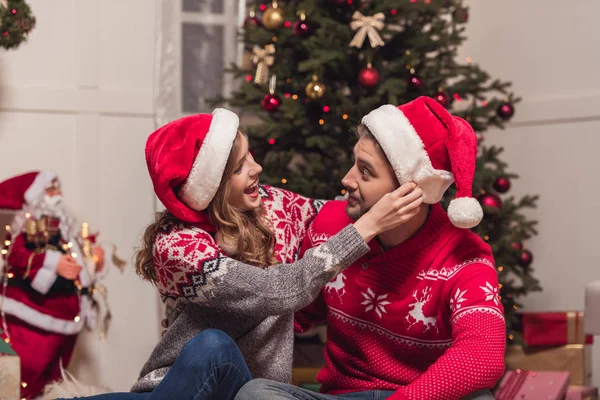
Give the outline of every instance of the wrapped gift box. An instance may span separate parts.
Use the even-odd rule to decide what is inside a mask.
[[[569,344],[593,344],[593,335],[585,335],[583,312],[531,312],[531,313],[521,313],[521,321],[523,338],[527,346],[536,347],[540,347],[561,346]]]
[[[523,370],[507,371],[502,379],[495,394],[496,400],[512,400],[516,399],[529,400],[538,400],[542,399],[553,400],[564,400],[569,383],[569,372],[529,371]]]
[[[572,386],[574,385],[568,387],[567,393],[565,399],[566,400],[598,400],[598,388],[587,386]]]
[[[592,373],[591,364],[591,345],[568,345],[556,347],[540,348],[527,348],[515,345],[508,345],[505,358],[507,370],[514,370],[518,369],[525,370],[550,371],[565,371],[570,372],[571,384],[576,385],[590,385]]]

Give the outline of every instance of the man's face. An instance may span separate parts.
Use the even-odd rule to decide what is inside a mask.
[[[348,191],[348,204],[346,210],[349,217],[354,220],[358,219],[368,211],[383,196],[399,187],[398,181],[393,170],[386,157],[375,141],[365,138],[360,138],[354,149],[354,164],[342,180],[342,183]]]

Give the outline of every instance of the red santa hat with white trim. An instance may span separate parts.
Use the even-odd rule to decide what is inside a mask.
[[[58,179],[56,174],[50,171],[34,171],[12,177],[0,183],[0,209],[18,210],[22,209],[25,204],[31,204],[40,200],[45,193],[46,189],[52,186],[53,182]]]
[[[455,226],[467,229],[475,226],[483,219],[483,211],[478,201],[472,197],[472,184],[474,176],[477,153],[477,138],[471,126],[463,119],[452,115],[434,99],[427,97],[420,97],[401,106],[383,105],[362,118],[362,122],[373,134],[387,157],[400,183],[415,182],[424,191],[424,203],[434,204],[440,201],[444,193],[452,183],[456,183],[456,196],[450,203],[448,209],[449,218]]]
[[[145,153],[148,170],[157,196],[170,213],[182,221],[199,225],[205,229],[213,230],[204,211],[215,196],[220,184],[239,126],[239,119],[236,114],[228,110],[220,108],[214,110],[212,114],[200,114],[184,117],[169,123],[153,132],[147,139]]]

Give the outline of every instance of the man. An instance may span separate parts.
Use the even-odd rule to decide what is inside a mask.
[[[87,264],[81,247],[82,241],[78,227],[63,205],[59,180],[55,174],[46,171],[29,173],[17,176],[0,183],[0,209],[18,210],[11,227],[12,238],[5,242],[5,265],[2,279],[4,284],[0,294],[0,309],[5,330],[2,339],[7,340],[19,356],[21,361],[22,397],[29,399],[39,395],[46,384],[61,379],[60,365],[66,368],[70,360],[77,336],[85,323],[89,328],[95,324],[96,308],[91,296],[93,288],[93,276],[103,270],[103,250],[93,246]]]
[[[263,380],[252,380],[242,388],[235,399],[325,399],[348,398],[361,399],[384,398],[392,399],[447,400],[466,398],[494,398],[487,389],[493,387],[504,371],[505,330],[502,306],[499,299],[497,275],[490,247],[468,229],[478,224],[483,215],[480,205],[471,197],[477,147],[475,133],[464,120],[452,116],[433,99],[422,97],[399,107],[385,105],[367,115],[358,129],[359,140],[354,149],[355,163],[342,181],[349,193],[347,202],[331,202],[324,206],[306,235],[305,248],[315,246],[364,213],[381,197],[405,182],[414,181],[422,188],[425,197],[419,213],[405,224],[382,234],[370,243],[371,251],[325,286],[320,296],[313,304],[296,315],[295,329],[302,332],[318,322],[327,321],[326,365],[318,374],[322,395],[289,385]],[[438,203],[454,179],[458,197],[451,201],[447,215]]]

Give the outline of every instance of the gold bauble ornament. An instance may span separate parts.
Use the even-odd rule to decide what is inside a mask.
[[[317,75],[313,75],[311,83],[310,81],[304,90],[306,90],[306,94],[309,98],[314,100],[320,98],[324,95],[326,91],[326,87],[323,83],[319,81]]]
[[[262,22],[265,27],[270,30],[275,30],[280,28],[283,26],[285,17],[285,12],[282,8],[278,7],[277,3],[278,2],[274,1],[271,7],[267,9],[264,13],[263,17]]]

